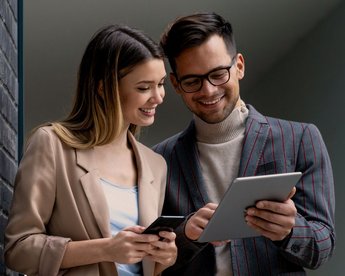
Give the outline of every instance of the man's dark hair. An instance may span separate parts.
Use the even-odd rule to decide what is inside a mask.
[[[165,54],[169,61],[172,71],[176,74],[176,67],[175,58],[179,56],[186,49],[201,45],[213,35],[218,35],[223,38],[230,55],[234,56],[236,53],[236,45],[231,24],[218,14],[211,12],[213,13],[198,13],[178,18],[168,26],[164,33],[162,35],[160,43],[163,49]]]

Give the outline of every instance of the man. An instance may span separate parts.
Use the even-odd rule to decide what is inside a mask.
[[[250,105],[246,105],[240,98],[239,82],[244,76],[245,68],[243,55],[237,52],[231,24],[215,13],[201,13],[180,18],[172,24],[162,36],[161,44],[169,61],[172,71],[170,78],[175,89],[194,116],[192,121],[186,130],[162,142],[154,147],[155,151],[163,155],[168,163],[168,174],[166,196],[163,213],[169,215],[187,215],[188,219],[177,231],[178,259],[175,265],[166,271],[165,275],[286,275],[305,275],[303,267],[315,269],[330,258],[334,249],[335,240],[334,221],[334,191],[332,170],[328,154],[320,133],[314,125],[288,121],[263,116]],[[237,177],[291,172],[298,171],[304,173],[286,201],[280,203],[264,200],[257,203],[255,207],[248,209],[245,218],[248,225],[258,231],[258,237],[208,243],[200,243],[196,241],[202,232],[230,183]]]

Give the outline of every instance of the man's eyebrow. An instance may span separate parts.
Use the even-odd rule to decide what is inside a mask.
[[[198,77],[205,76],[210,73],[217,70],[222,69],[229,67],[229,65],[221,65],[219,66],[214,68],[207,72],[208,73],[202,74],[187,74],[183,76],[179,77],[179,79],[184,79],[192,77]]]

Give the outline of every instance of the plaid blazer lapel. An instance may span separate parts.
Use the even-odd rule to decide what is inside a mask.
[[[246,124],[246,131],[243,145],[240,165],[239,176],[250,176],[255,175],[258,165],[266,144],[270,129],[270,127],[266,120],[264,116],[257,112],[252,106],[248,105],[249,115]]]
[[[195,129],[194,122],[191,122],[188,128],[180,136],[176,145],[176,152],[183,175],[185,181],[189,190],[190,195],[196,210],[203,206],[209,201],[202,176],[200,164],[198,151],[195,138]]]

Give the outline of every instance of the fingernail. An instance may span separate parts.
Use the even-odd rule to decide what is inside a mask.
[[[263,208],[264,206],[265,205],[261,202],[258,202],[257,205],[258,208]]]
[[[253,209],[249,209],[247,212],[248,215],[254,215],[255,211]]]

